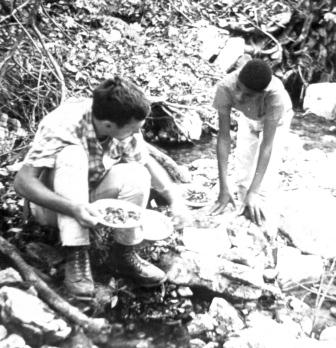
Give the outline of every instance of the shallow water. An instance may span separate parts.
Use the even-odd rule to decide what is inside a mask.
[[[189,347],[189,336],[186,327],[178,321],[175,323],[152,321],[145,322],[141,320],[134,323],[134,329],[132,333],[119,337],[123,340],[129,340],[130,346],[135,347],[136,344],[132,345],[132,341],[140,339],[144,345],[139,344],[141,347],[156,348],[185,348]],[[312,115],[304,117],[298,115],[294,119],[291,128],[292,131],[304,140],[304,147],[308,150],[317,148],[327,152],[336,150],[336,129],[334,121],[327,121]],[[164,149],[178,164],[189,164],[195,160],[209,158],[216,159],[216,135],[204,137],[193,145],[187,145],[171,147],[165,147]],[[111,339],[111,343],[106,346],[109,348],[115,348],[120,347],[115,339]]]

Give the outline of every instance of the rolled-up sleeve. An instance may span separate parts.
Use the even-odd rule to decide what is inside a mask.
[[[232,98],[229,89],[225,84],[225,81],[222,81],[222,82],[218,84],[216,90],[214,99],[213,103],[213,107],[220,112],[223,108],[231,107],[232,105]]]
[[[55,165],[56,156],[62,149],[68,145],[73,144],[80,144],[80,140],[76,137],[75,133],[70,130],[65,128],[58,125],[53,122],[48,122],[50,118],[45,118],[40,124],[37,131],[33,142],[30,149],[25,157],[24,164],[30,165],[34,167],[44,167],[53,168]]]

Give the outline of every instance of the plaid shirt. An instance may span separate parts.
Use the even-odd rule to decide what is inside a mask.
[[[29,165],[36,167],[41,167],[54,168],[57,154],[61,150],[68,145],[81,145],[85,150],[88,156],[89,164],[89,182],[91,187],[96,185],[104,176],[111,166],[121,161],[126,162],[135,161],[145,164],[148,157],[148,153],[145,142],[141,133],[137,133],[121,141],[114,138],[109,139],[107,144],[103,148],[96,135],[92,121],[92,115],[91,110],[92,102],[91,98],[78,101],[68,101],[43,118],[39,126],[31,147],[23,163]]]

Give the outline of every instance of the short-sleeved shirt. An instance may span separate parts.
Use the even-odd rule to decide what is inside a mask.
[[[122,161],[125,162],[136,161],[145,165],[149,156],[146,144],[141,133],[137,133],[121,141],[114,138],[107,139],[108,143],[104,144],[104,148],[98,139],[92,121],[92,99],[83,99],[78,101],[68,101],[63,104],[43,118],[40,123],[31,147],[25,158],[24,163],[35,167],[54,168],[57,155],[62,149],[69,145],[78,145],[82,146],[87,154],[89,163],[89,181],[90,187],[94,187],[104,176],[111,166]]]
[[[292,118],[292,102],[280,79],[274,76],[273,76],[268,86],[264,89],[262,93],[254,98],[250,99],[245,102],[238,102],[235,95],[238,78],[240,70],[237,70],[225,76],[224,78],[217,86],[216,92],[213,104],[214,108],[220,112],[223,108],[231,107],[242,112],[248,118],[259,122],[263,124],[265,118],[272,119],[277,125],[281,125]]]

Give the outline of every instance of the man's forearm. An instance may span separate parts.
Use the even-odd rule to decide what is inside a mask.
[[[151,175],[153,188],[160,192],[167,199],[170,204],[172,204],[176,197],[176,190],[174,189],[174,185],[167,172],[154,158],[150,157],[146,165],[146,167]]]
[[[231,139],[223,139],[219,136],[217,143],[217,158],[218,164],[219,180],[220,188],[221,192],[228,191],[227,175],[228,161],[230,149]]]
[[[59,195],[52,191],[42,183],[39,179],[35,177],[29,178],[29,185],[26,184],[26,181],[20,173],[15,180],[15,188],[18,193],[32,202],[36,204],[59,213],[71,216],[73,216],[73,212],[75,207],[75,203],[70,200],[63,197]]]
[[[250,192],[258,192],[262,183],[265,174],[269,163],[272,151],[272,146],[265,146],[261,145],[255,173],[249,189],[247,190]]]

